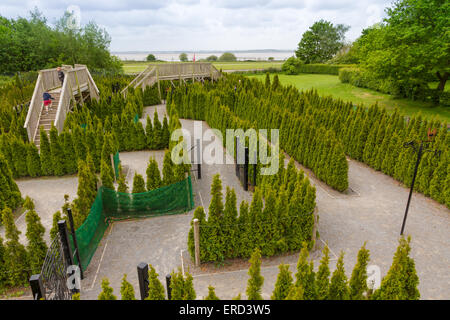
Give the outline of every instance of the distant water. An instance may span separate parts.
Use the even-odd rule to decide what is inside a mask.
[[[290,57],[294,55],[294,51],[257,51],[253,52],[247,51],[244,52],[240,51],[228,51],[233,53],[236,57],[238,61],[249,60],[267,61],[269,57],[272,57],[276,60],[285,60]],[[153,53],[158,60],[171,61],[179,61],[179,56],[181,52],[147,52],[149,53],[141,52],[112,52],[112,54],[118,57],[122,60],[145,61],[148,54]],[[218,57],[224,53],[222,52],[200,52],[195,54],[195,60],[205,59],[211,55],[215,55]],[[188,56],[188,60],[192,60],[194,56],[194,52],[186,52]]]

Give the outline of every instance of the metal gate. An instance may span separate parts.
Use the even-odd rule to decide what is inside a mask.
[[[72,296],[71,290],[68,288],[67,281],[67,270],[68,266],[64,258],[64,254],[60,238],[56,237],[49,248],[40,274],[44,290],[44,300],[71,300]]]

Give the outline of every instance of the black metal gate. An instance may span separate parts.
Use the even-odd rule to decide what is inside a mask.
[[[68,266],[65,259],[61,241],[58,236],[55,238],[47,252],[47,254],[41,270],[41,277],[45,300],[71,300],[72,296],[72,293],[68,286],[67,271]]]
[[[58,222],[58,228],[59,234],[52,242],[47,252],[40,274],[32,275],[29,280],[34,300],[72,300],[72,293],[79,292],[80,288],[76,286],[81,284],[77,280],[76,269],[80,266],[74,265],[74,258],[69,241],[69,238],[66,221],[62,220]],[[72,221],[71,212],[68,212],[71,223]],[[82,274],[81,268],[77,269]],[[74,238],[75,245],[76,247],[76,239]]]

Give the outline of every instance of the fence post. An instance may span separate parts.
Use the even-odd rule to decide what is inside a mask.
[[[110,154],[111,163],[114,173],[114,182],[118,181],[117,180],[117,178],[115,172],[114,158],[113,154]]]
[[[197,162],[198,160],[197,168],[198,178],[200,181],[201,177],[201,163],[202,161],[201,156],[200,143],[200,139],[197,139]]]
[[[72,237],[75,249],[75,253],[78,261],[78,265],[80,272],[80,278],[83,279],[84,279],[82,267],[81,263],[81,259],[77,242],[76,234],[74,225],[72,212],[71,208],[68,208],[67,211],[67,215],[68,215],[71,232]]]
[[[168,300],[171,300],[171,292],[172,290],[170,286],[171,282],[171,276],[172,275],[168,274],[166,276],[166,282],[167,294]]]
[[[149,285],[149,281],[148,264],[144,262],[142,262],[138,264],[137,268],[139,285],[141,300],[145,300],[148,296]]]
[[[257,152],[255,149],[254,156],[254,160],[255,162],[253,166],[253,182],[254,182],[253,186],[256,187],[257,183],[256,184],[257,174]]]
[[[245,147],[245,151],[244,174],[244,180],[243,182],[244,186],[243,186],[245,191],[248,191],[248,177],[249,159],[249,151],[248,147]]]
[[[36,300],[41,300],[43,297],[45,300],[45,287],[43,286],[42,279],[40,274],[35,274],[30,277],[29,281],[32,292],[33,299]]]
[[[239,176],[239,154],[238,149],[239,151],[238,147],[239,143],[239,137],[235,137],[235,153],[236,169],[235,167],[236,171],[236,176],[240,177]]]
[[[65,220],[59,220],[58,223],[59,236],[60,238],[63,251],[63,258],[66,263],[67,267],[73,265],[73,261],[71,249],[68,236],[67,225]]]
[[[194,234],[195,252],[195,265],[197,268],[200,264],[200,241],[199,236],[200,238],[199,226],[199,222],[198,218],[193,220],[194,224]]]

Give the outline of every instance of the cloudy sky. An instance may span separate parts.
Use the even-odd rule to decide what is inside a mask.
[[[53,23],[61,16],[67,8],[79,8],[82,25],[92,20],[106,29],[112,38],[111,51],[147,51],[180,50],[192,51],[205,50],[241,50],[270,49],[291,50],[295,49],[303,33],[317,20],[325,19],[335,24],[343,23],[351,27],[347,35],[347,40],[353,40],[358,37],[362,29],[380,21],[384,16],[384,8],[391,5],[391,0],[217,0],[134,0],[130,1],[108,0],[32,0],[28,1],[14,0],[0,0],[0,14],[8,18],[27,17],[29,11],[36,7],[46,16],[49,22]]]

